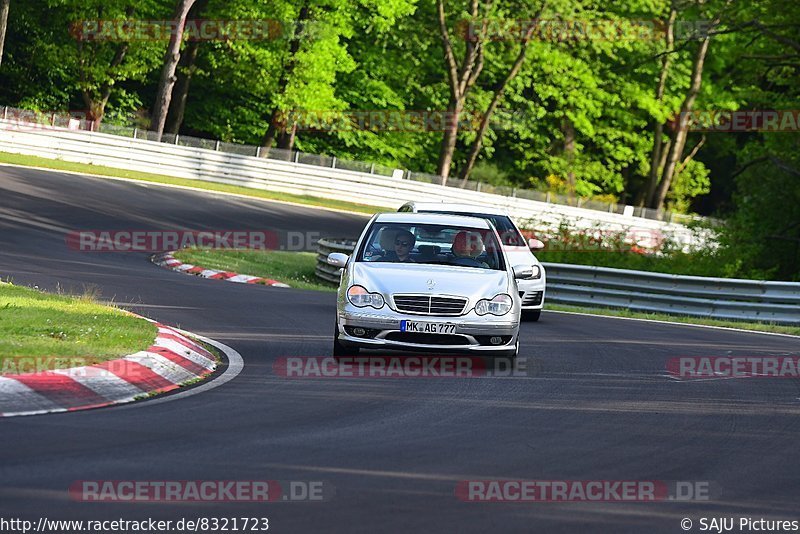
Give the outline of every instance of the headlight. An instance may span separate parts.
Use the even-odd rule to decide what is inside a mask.
[[[504,294],[499,294],[490,300],[486,299],[483,299],[477,302],[475,306],[475,312],[479,315],[484,315],[489,314],[501,316],[507,313],[513,308],[513,301],[510,295]]]
[[[530,279],[537,279],[541,278],[542,271],[539,265],[532,265],[532,271],[533,273]]]
[[[357,307],[364,307],[371,306],[377,309],[383,308],[385,302],[381,294],[377,293],[371,293],[365,288],[358,285],[354,285],[349,288],[347,292],[347,296],[350,303]]]

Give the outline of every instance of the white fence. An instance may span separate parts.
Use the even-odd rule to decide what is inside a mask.
[[[387,176],[223,152],[207,149],[92,132],[28,124],[18,121],[0,120],[0,151],[36,156],[92,165],[96,165],[287,193],[312,196],[371,205],[395,210],[407,200],[461,202],[506,208],[519,221],[535,220],[538,231],[555,230],[563,219],[569,220],[573,227],[617,231],[633,230],[661,234],[683,244],[685,248],[714,241],[710,231],[695,232],[683,225],[644,218],[474,191],[405,179],[401,170],[396,171],[393,176]]]

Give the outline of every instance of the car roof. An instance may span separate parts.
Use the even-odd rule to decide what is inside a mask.
[[[389,212],[376,214],[376,222],[389,223],[403,223],[410,224],[414,223],[423,224],[436,224],[469,227],[483,229],[491,229],[490,223],[485,219],[474,217],[458,215],[453,215],[426,213],[408,213]]]
[[[508,213],[502,208],[472,204],[436,202],[410,202],[406,204],[413,205],[416,211],[429,212],[437,212],[442,211],[455,212],[467,214],[501,215],[508,216]]]

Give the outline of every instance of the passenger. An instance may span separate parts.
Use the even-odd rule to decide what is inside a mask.
[[[452,247],[452,252],[455,258],[452,262],[453,264],[481,268],[490,268],[487,263],[477,260],[477,257],[484,253],[484,244],[481,235],[476,232],[461,231],[455,236]]]

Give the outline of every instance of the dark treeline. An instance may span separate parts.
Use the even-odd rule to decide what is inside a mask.
[[[264,146],[324,153],[468,180],[538,189],[588,198],[725,218],[721,239],[726,275],[792,279],[800,277],[800,175],[798,136],[798,69],[800,65],[800,3],[792,0],[635,0],[600,2],[589,0],[370,0],[9,0],[0,0],[0,36],[6,34],[0,69],[0,104],[44,111],[84,110],[96,121]],[[183,37],[172,28],[188,20]]]

